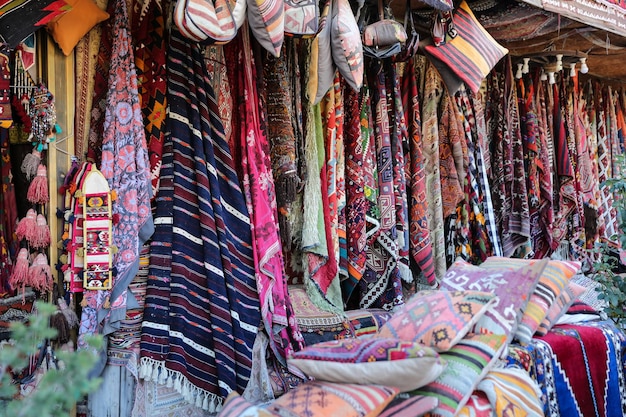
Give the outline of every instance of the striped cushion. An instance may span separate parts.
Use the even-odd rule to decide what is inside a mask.
[[[576,300],[581,295],[586,291],[586,288],[573,282],[568,282],[568,283],[565,289],[559,296],[555,302],[550,308],[546,316],[540,325],[535,334],[543,336],[551,329],[553,325],[557,324],[562,315],[566,313],[570,307]]]
[[[520,343],[527,344],[547,316],[551,307],[556,301],[566,287],[570,279],[574,276],[581,266],[580,262],[566,261],[550,260],[544,270],[537,286],[530,299],[521,322],[516,332],[515,337]],[[528,260],[500,257],[489,257],[480,267],[487,269],[516,269],[528,264],[536,262],[538,260]],[[547,326],[552,327],[552,322]]]
[[[524,370],[513,368],[507,368],[505,369],[495,369],[489,372],[478,385],[477,389],[486,394],[491,404],[495,416],[501,416],[508,415],[508,410],[516,410],[514,415],[537,416],[543,416],[543,405],[539,398],[541,394],[537,385]]]
[[[288,392],[270,404],[267,408],[270,412],[282,416],[310,416],[373,417],[378,416],[384,408],[399,392],[398,388],[393,388],[375,385],[361,385],[313,381],[301,385]]]
[[[276,57],[280,56],[282,46],[284,39],[285,16],[284,11],[284,0],[247,0],[248,4],[247,15],[251,32],[262,47]]]
[[[412,392],[412,394],[430,396],[438,398],[439,404],[432,414],[436,416],[447,417],[453,417],[467,402],[475,388],[497,359],[505,345],[506,335],[490,335],[468,334],[464,339],[459,341],[450,351],[440,354],[448,363],[447,367],[435,381],[418,390]]]
[[[482,81],[498,62],[508,53],[507,49],[498,44],[495,40],[480,24],[465,1],[463,1],[454,13],[454,22],[458,35],[439,47],[432,45],[426,46],[425,51],[428,59],[441,61],[452,72],[466,83],[473,92],[477,92]]]

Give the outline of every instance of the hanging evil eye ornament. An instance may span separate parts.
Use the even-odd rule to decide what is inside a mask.
[[[40,151],[47,149],[48,143],[54,140],[56,134],[61,131],[59,127],[56,123],[56,112],[54,102],[54,97],[43,83],[39,83],[33,91],[29,101],[29,115],[32,124],[31,133],[29,139],[34,145],[36,150]]]

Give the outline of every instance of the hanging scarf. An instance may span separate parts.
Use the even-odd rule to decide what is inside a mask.
[[[127,289],[139,268],[139,249],[152,234],[153,228],[149,199],[150,195],[147,148],[142,123],[134,63],[126,4],[124,0],[115,0],[114,33],[112,49],[111,74],[109,74],[109,85],[114,87],[107,93],[105,119],[103,127],[101,172],[107,180],[110,188],[118,194],[112,205],[112,214],[121,220],[112,227],[112,242],[118,249],[113,258],[113,265],[117,270],[111,291],[87,291],[83,294],[88,305],[83,310],[96,309],[98,324],[104,321],[102,332],[105,336],[120,328],[120,323],[126,316]],[[84,334],[94,333],[99,329],[80,327]],[[107,304],[106,299],[110,300],[110,310]]]
[[[140,377],[173,387],[189,401],[213,412],[220,407],[225,397],[233,390],[244,391],[250,375],[252,349],[260,321],[259,297],[256,288],[250,219],[218,113],[216,97],[205,67],[201,46],[188,41],[173,27],[168,50],[168,100],[170,112],[166,121],[166,132],[160,190],[156,200],[156,228],[151,247],[151,257],[142,336]]]
[[[145,132],[148,147],[152,188],[152,196],[156,195],[158,188],[164,133],[164,124],[167,106],[166,95],[166,58],[165,17],[161,5],[156,0],[148,2],[148,10],[136,9],[133,18],[133,38],[135,45],[135,59]]]
[[[261,307],[261,315],[269,339],[269,343],[275,356],[283,365],[287,366],[286,358],[293,352],[301,349],[303,339],[298,329],[288,292],[286,278],[283,272],[284,266],[277,220],[278,216],[270,156],[270,145],[265,133],[261,128],[258,107],[258,93],[256,87],[256,67],[251,52],[250,39],[247,31],[242,31],[242,35],[228,45],[225,50],[226,62],[233,62],[237,65],[231,65],[229,81],[239,94],[235,99],[240,130],[233,132],[234,139],[238,141],[237,145],[241,150],[242,182],[249,214],[250,212],[256,283]],[[297,370],[291,369],[294,373],[298,374]]]
[[[432,285],[436,283],[436,279],[433,260],[433,254],[427,218],[427,207],[426,173],[424,161],[421,126],[419,99],[414,59],[409,59],[405,67],[401,83],[403,107],[408,130],[408,142],[409,151],[406,165],[409,199],[409,235],[411,256],[418,266],[428,284]]]
[[[397,239],[392,146],[389,129],[389,118],[386,85],[387,74],[380,61],[375,61],[371,63],[369,83],[372,87],[372,97],[371,110],[374,121],[374,133],[376,149],[378,172],[378,205],[380,226],[367,249],[367,256],[366,271],[359,283],[361,291],[360,308],[376,307],[390,309],[397,305],[402,303],[402,289],[398,267],[398,252]]]

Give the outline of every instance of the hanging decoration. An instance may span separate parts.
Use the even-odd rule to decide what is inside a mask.
[[[31,120],[31,134],[29,139],[33,144],[38,152],[47,149],[48,143],[54,140],[56,134],[61,132],[60,128],[56,123],[57,119],[55,106],[54,97],[43,83],[39,83],[33,91],[29,101],[29,108],[28,113]]]
[[[28,189],[27,196],[28,201],[34,204],[45,204],[49,202],[48,182],[47,173],[47,167],[40,163],[37,169],[37,174],[30,184]]]

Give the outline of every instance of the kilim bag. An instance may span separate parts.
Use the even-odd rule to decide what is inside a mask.
[[[246,2],[239,0],[233,8],[228,0],[177,0],[174,12],[174,22],[180,31],[182,35],[189,39],[200,42],[206,41],[210,43],[225,43],[231,40],[236,36],[238,27],[233,14],[233,10],[237,10],[238,16],[242,15],[245,17],[245,4],[239,4]],[[244,6],[244,12],[240,11]]]
[[[438,61],[463,82],[475,93],[479,90],[482,81],[499,61],[507,54],[508,50],[499,44],[484,28],[478,21],[465,1],[463,1],[453,15],[455,37],[447,36],[445,43],[440,46],[431,45],[425,46],[425,54],[434,63]]]
[[[360,11],[364,16],[361,22],[363,47],[364,54],[371,57],[381,59],[391,57],[401,52],[402,47],[407,40],[407,35],[404,26],[393,19],[386,18],[384,13],[383,0],[378,0],[378,21],[363,25],[363,22],[371,21],[371,13],[368,15],[370,7],[364,6],[365,10]]]

